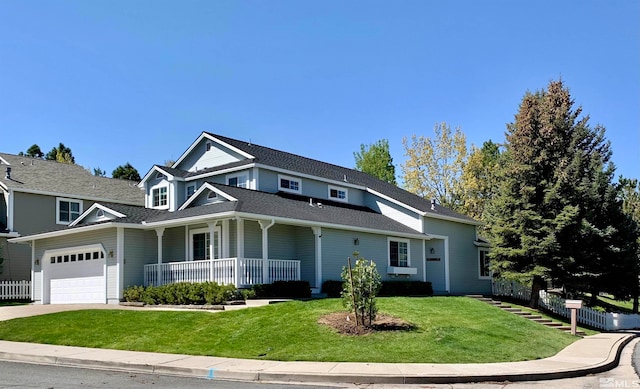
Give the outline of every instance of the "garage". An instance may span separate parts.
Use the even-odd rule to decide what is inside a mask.
[[[60,304],[106,303],[105,254],[102,244],[64,249],[47,251],[44,256],[44,281],[45,303]]]

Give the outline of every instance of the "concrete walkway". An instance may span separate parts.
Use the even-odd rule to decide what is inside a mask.
[[[98,349],[0,341],[0,359],[5,360],[69,366],[200,377],[206,378],[253,381],[365,383],[394,384],[453,383],[495,381],[524,381],[568,378],[607,371],[617,366],[623,347],[634,338],[634,334],[604,333],[582,338],[552,357],[530,361],[481,364],[430,364],[412,363],[408,364],[333,362],[288,362],[238,359]],[[74,309],[141,309],[132,307],[97,305],[99,306],[76,305],[70,306],[33,305],[18,307],[0,307],[0,320]]]

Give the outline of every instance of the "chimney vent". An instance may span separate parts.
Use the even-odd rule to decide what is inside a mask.
[[[11,172],[12,168],[9,166],[7,166],[6,169],[6,174],[5,178],[10,180],[11,178]]]
[[[435,210],[436,203],[436,199],[432,199],[431,202],[431,210]]]

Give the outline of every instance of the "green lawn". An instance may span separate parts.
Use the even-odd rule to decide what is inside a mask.
[[[428,298],[379,298],[378,303],[381,312],[405,319],[418,328],[412,331],[377,333],[358,337],[339,334],[317,323],[319,316],[342,309],[340,299],[328,299],[303,302],[297,301],[235,311],[222,312],[98,310],[73,311],[0,322],[0,339],[6,340],[117,349],[243,358],[281,360],[458,363],[514,361],[542,358],[553,355],[577,339],[554,329],[550,329],[476,300],[462,297],[432,297]]]

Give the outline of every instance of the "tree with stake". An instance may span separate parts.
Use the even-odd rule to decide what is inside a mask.
[[[348,266],[344,266],[341,276],[343,281],[343,289],[342,294],[344,306],[355,314],[356,321],[356,325],[371,326],[377,314],[376,300],[376,296],[381,286],[381,277],[377,270],[375,263],[359,256],[359,253],[355,252],[354,256],[356,260],[353,269],[351,266],[351,258],[348,258]]]

